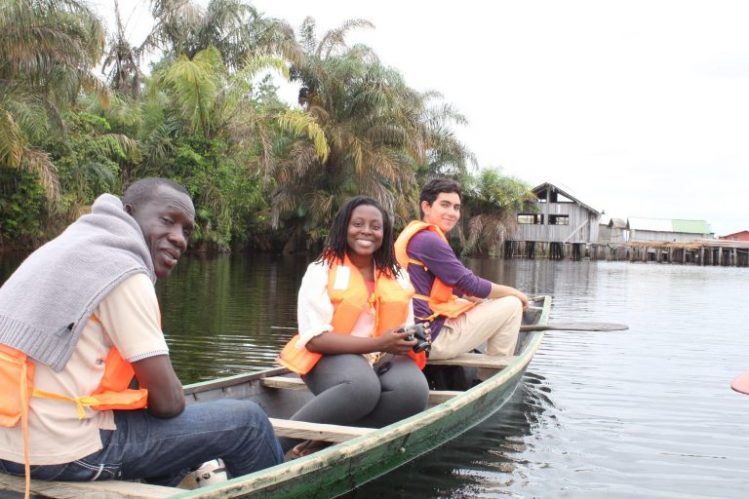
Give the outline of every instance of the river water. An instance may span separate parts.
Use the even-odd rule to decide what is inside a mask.
[[[573,262],[481,259],[467,262],[479,275],[518,287],[530,295],[549,294],[554,298],[551,321],[625,322],[631,329],[623,332],[548,332],[513,400],[504,410],[456,440],[351,493],[349,497],[566,497],[749,498],[749,397],[729,390],[730,380],[749,367],[749,269],[620,262]],[[296,293],[307,263],[304,259],[249,255],[235,255],[209,259],[183,258],[171,278],[157,283],[164,325],[176,370],[184,384],[269,367],[294,326]],[[0,260],[0,278],[4,278],[13,266]]]

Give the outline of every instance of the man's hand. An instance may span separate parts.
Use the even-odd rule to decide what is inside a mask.
[[[527,309],[529,305],[529,300],[527,296],[523,293],[517,290],[516,289],[516,294],[513,296],[516,296],[521,302],[523,307],[523,311]]]
[[[512,287],[498,284],[492,282],[492,288],[489,296],[487,297],[493,299],[502,298],[508,296],[514,296],[520,300],[522,304],[523,310],[527,309],[529,305],[529,301],[526,295],[520,291]]]
[[[183,388],[173,369],[169,356],[165,355],[151,357],[132,363],[133,368],[140,387],[148,390],[148,413],[156,417],[169,418],[179,415],[184,409],[185,403]]]

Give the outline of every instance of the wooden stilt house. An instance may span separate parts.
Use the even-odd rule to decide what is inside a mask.
[[[546,182],[532,189],[537,198],[535,211],[521,212],[517,213],[517,229],[510,239],[506,252],[510,251],[510,256],[523,256],[532,258],[539,253],[554,259],[564,258],[566,254],[575,259],[583,256],[588,244],[597,242],[598,237],[600,213],[556,185]]]

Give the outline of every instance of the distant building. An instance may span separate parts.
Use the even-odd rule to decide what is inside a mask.
[[[628,221],[629,237],[630,241],[689,241],[712,238],[713,235],[710,230],[709,224],[703,220],[638,218],[629,217]]]
[[[598,236],[600,213],[567,192],[550,183],[544,183],[532,189],[537,198],[536,206],[538,211],[519,212],[516,216],[517,230],[508,240],[522,242],[567,243],[573,244],[580,243],[593,243],[597,241]]]
[[[629,241],[629,228],[626,220],[621,218],[612,218],[600,221],[599,228],[598,243],[604,244],[611,243],[623,243]]]
[[[718,237],[722,240],[745,241],[749,241],[749,231],[746,230]]]

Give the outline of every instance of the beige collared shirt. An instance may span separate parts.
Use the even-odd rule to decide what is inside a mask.
[[[153,284],[145,274],[137,274],[128,278],[115,288],[99,305],[94,313],[95,319],[88,321],[69,361],[61,372],[57,373],[47,366],[37,363],[35,369],[34,385],[36,389],[72,397],[91,394],[98,386],[104,373],[104,362],[111,347],[115,345],[125,359],[132,363],[149,357],[168,354],[168,348],[161,329],[159,308]],[[116,429],[112,411],[97,411],[86,408],[84,419],[79,419],[75,404],[69,402],[33,397],[30,404],[29,422],[30,462],[34,465],[63,464],[83,457],[101,449],[100,429]],[[0,459],[23,463],[23,442],[20,424],[13,428],[0,427]]]

